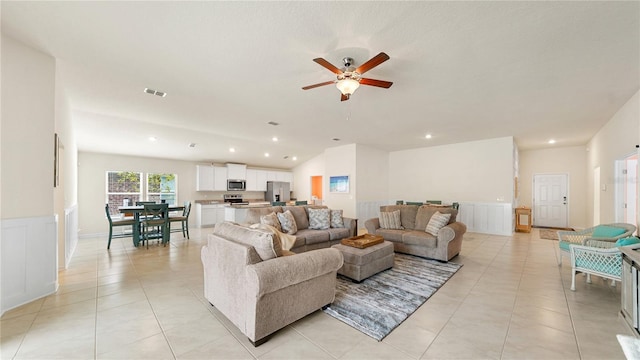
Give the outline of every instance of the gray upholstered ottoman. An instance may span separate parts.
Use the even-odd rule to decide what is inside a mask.
[[[385,241],[382,243],[362,249],[357,248],[340,244],[331,246],[341,251],[344,258],[344,264],[338,271],[338,273],[359,282],[379,272],[393,267],[394,261],[394,247],[391,242]]]

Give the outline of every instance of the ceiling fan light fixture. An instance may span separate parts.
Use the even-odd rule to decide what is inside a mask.
[[[345,79],[338,80],[336,83],[336,87],[340,90],[342,94],[346,96],[348,95],[352,95],[355,91],[360,85],[360,83],[356,80],[349,78],[343,78]]]

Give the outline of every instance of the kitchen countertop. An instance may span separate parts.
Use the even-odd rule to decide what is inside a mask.
[[[629,257],[631,260],[637,264],[640,264],[640,254],[638,251],[631,249],[627,247],[620,247],[621,252]]]

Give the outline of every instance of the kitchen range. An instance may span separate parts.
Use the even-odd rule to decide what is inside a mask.
[[[238,194],[224,194],[223,197],[224,203],[226,203],[234,205],[247,205],[250,203],[243,200],[242,195]]]

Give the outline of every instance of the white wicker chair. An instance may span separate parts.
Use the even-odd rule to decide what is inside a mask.
[[[636,229],[635,225],[624,223],[614,223],[610,224],[601,224],[606,226],[622,228],[626,230],[624,233],[614,237],[606,238],[594,238],[592,235],[597,226],[578,231],[557,231],[559,242],[558,265],[562,266],[562,255],[570,257],[570,250],[571,245],[587,245],[586,242],[591,241],[590,245],[602,248],[609,248],[614,246],[615,242],[619,239],[632,236]]]
[[[570,245],[570,251],[572,270],[572,277],[571,290],[575,292],[575,277],[577,272],[581,272],[587,275],[587,283],[591,283],[591,275],[596,275],[611,280],[611,286],[615,286],[615,281],[621,281],[622,261],[622,255],[620,249],[617,247],[602,248],[594,246],[577,245]],[[601,244],[604,242],[598,241],[594,242],[587,241],[588,245]],[[627,246],[631,248],[640,248],[640,244],[636,244]]]

